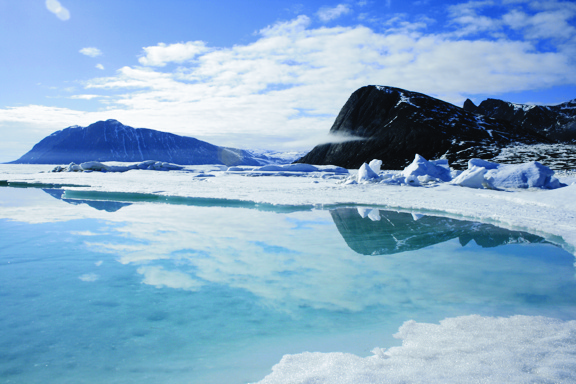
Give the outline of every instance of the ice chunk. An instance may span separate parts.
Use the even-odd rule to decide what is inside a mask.
[[[498,168],[500,164],[491,162],[484,160],[476,158],[473,158],[468,161],[468,167],[469,169],[473,167],[481,167],[487,169],[494,169]]]
[[[469,168],[453,179],[451,183],[457,185],[464,187],[475,188],[480,189],[484,188],[491,189],[495,189],[491,182],[485,179],[485,175],[487,171],[486,168],[473,165],[472,164],[471,168],[469,164]]]
[[[81,172],[82,170],[82,168],[78,165],[72,162],[68,165],[67,170],[69,172]]]
[[[148,161],[144,161],[137,164],[136,167],[139,169],[149,169],[150,166],[154,166],[152,165],[157,161],[151,160],[146,160]]]
[[[537,162],[526,163],[522,164],[498,164],[479,159],[471,159],[468,164],[469,168],[452,180],[452,183],[458,185],[466,187],[477,188],[505,189],[508,188],[534,188],[555,189],[564,186],[559,180],[553,177],[554,173],[551,169]]]
[[[451,180],[450,172],[449,168],[446,168],[447,162],[440,161],[439,165],[427,160],[423,157],[417,154],[416,154],[413,162],[401,172],[406,179],[407,183],[418,185],[420,182],[417,177],[428,176],[421,180],[431,181],[429,180],[447,181]]]
[[[378,178],[378,174],[374,172],[372,168],[367,164],[363,163],[361,167],[359,168],[357,176],[357,181],[358,183],[367,181]]]
[[[485,178],[498,188],[537,188],[554,189],[561,186],[558,180],[553,177],[554,171],[547,167],[537,162],[515,165],[509,165],[503,164],[496,168],[486,172]]]
[[[374,159],[368,164],[371,169],[377,174],[379,173],[381,169],[382,161],[380,160]]]
[[[80,164],[80,167],[85,171],[109,171],[110,167],[100,162],[96,161],[88,161],[90,162],[85,162]]]
[[[436,160],[431,160],[430,162],[435,165],[441,167],[442,167],[450,171],[450,167],[447,159],[438,159]]]

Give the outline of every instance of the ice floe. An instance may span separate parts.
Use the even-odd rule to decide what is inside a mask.
[[[422,186],[438,183],[447,182],[464,187],[492,189],[535,188],[553,189],[565,186],[554,175],[554,171],[547,167],[537,162],[521,164],[500,164],[478,159],[471,159],[468,163],[468,169],[462,172],[452,170],[446,159],[428,160],[417,154],[413,162],[400,172],[386,171],[381,171],[382,160],[373,159],[369,164],[364,163],[355,174],[351,174],[347,169],[335,166],[318,166],[300,163],[277,165],[271,164],[258,167],[236,166],[225,168],[226,172],[252,177],[263,176],[317,176],[321,174],[324,179],[328,175],[340,177],[344,175],[351,175],[343,182],[348,185],[378,182],[388,184]],[[195,172],[187,167],[169,163],[150,160],[138,163],[124,164],[107,164],[96,161],[85,162],[78,165],[73,163],[66,166],[57,166],[50,171],[54,173],[65,172],[127,172],[133,170],[178,171]],[[194,177],[202,178],[216,176],[208,173],[201,172]]]
[[[361,357],[352,354],[336,352],[330,353],[306,352],[293,355],[285,355],[279,363],[272,368],[272,373],[257,384],[335,383],[344,384],[401,383],[548,383],[576,383],[576,345],[574,337],[576,321],[565,321],[535,316],[514,316],[507,318],[496,318],[471,315],[442,320],[439,324],[418,323],[412,320],[405,322],[394,337],[404,340],[401,346],[388,349],[376,348],[372,350],[373,356]]]
[[[561,183],[558,179],[554,177],[554,171],[547,167],[537,162],[514,165],[508,164],[499,164],[479,159],[471,159],[468,164],[468,169],[463,172],[451,181],[452,183],[460,186],[476,188],[504,189],[511,188],[534,188],[555,189],[566,185]]]

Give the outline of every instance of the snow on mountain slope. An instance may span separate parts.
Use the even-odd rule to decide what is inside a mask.
[[[91,161],[107,161],[138,162],[150,160],[173,163],[184,165],[199,164],[258,165],[285,161],[281,157],[272,155],[260,155],[240,149],[220,147],[197,139],[144,128],[133,128],[122,124],[116,120],[98,121],[86,127],[73,126],[53,133],[42,140],[27,153],[12,163],[37,164],[58,164],[81,163]]]
[[[384,168],[391,169],[401,169],[412,161],[416,153],[430,159],[446,158],[453,167],[464,168],[467,161],[473,157],[489,159],[499,154],[501,149],[515,143],[532,144],[548,142],[546,138],[534,132],[515,125],[507,121],[475,114],[464,109],[426,95],[397,88],[382,86],[367,86],[359,89],[352,94],[341,110],[330,130],[334,134],[341,134],[357,137],[355,141],[318,145],[298,162],[314,164],[332,164],[350,168],[357,168],[363,163],[375,159],[382,159]]]

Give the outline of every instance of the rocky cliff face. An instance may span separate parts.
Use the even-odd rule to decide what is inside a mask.
[[[553,141],[561,143],[576,143],[576,99],[568,102],[553,106],[546,106],[522,104],[517,104],[495,99],[488,99],[481,102],[477,107],[472,101],[468,100],[464,103],[464,109],[470,112],[494,118],[505,120],[521,127],[533,130]]]
[[[373,159],[381,159],[385,169],[402,169],[414,159],[415,154],[419,154],[428,159],[446,157],[455,168],[465,168],[467,160],[473,157],[489,159],[497,155],[502,148],[514,143],[530,144],[549,142],[546,138],[531,130],[520,127],[510,122],[476,114],[443,101],[421,94],[396,88],[380,86],[365,86],[354,92],[341,110],[330,130],[332,134],[354,138],[350,141],[319,145],[297,162],[315,164],[330,164],[350,168],[356,168]]]
[[[32,150],[12,163],[47,164],[67,164],[71,162],[80,163],[90,161],[109,161],[138,162],[148,160],[155,160],[184,165],[199,164],[262,165],[259,161],[243,150],[219,147],[190,137],[179,136],[174,134],[143,128],[136,129],[122,124],[116,120],[98,121],[86,127],[73,126],[56,132],[45,138],[35,145]]]

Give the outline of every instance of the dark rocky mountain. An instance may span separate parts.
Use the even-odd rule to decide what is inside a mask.
[[[354,138],[347,142],[318,145],[298,162],[313,164],[330,164],[350,168],[357,168],[373,159],[382,160],[384,169],[402,169],[412,161],[417,153],[428,159],[446,158],[454,168],[466,168],[467,161],[472,157],[490,159],[499,154],[502,148],[515,144],[526,144],[549,143],[548,139],[530,129],[519,126],[508,121],[476,114],[448,103],[423,94],[390,87],[372,85],[363,87],[354,92],[341,110],[330,130],[332,134]]]
[[[57,164],[80,163],[90,161],[107,161],[138,162],[148,160],[155,160],[183,165],[202,164],[249,165],[260,165],[264,164],[250,153],[244,150],[220,147],[191,137],[186,137],[150,129],[129,127],[115,120],[98,121],[86,127],[73,126],[49,135],[33,147],[33,149],[12,163],[31,164]]]
[[[463,247],[474,239],[476,244],[484,248],[493,247],[513,243],[542,243],[546,241],[541,237],[524,232],[509,230],[492,225],[443,217],[427,216],[416,216],[408,213],[375,209],[376,214],[372,213],[367,217],[362,217],[357,208],[339,208],[330,211],[333,220],[342,236],[350,248],[359,254],[368,255],[381,255],[392,254],[416,250],[457,238]]]
[[[523,104],[518,104],[495,99],[488,99],[481,102],[477,107],[469,98],[464,104],[464,109],[470,112],[494,118],[505,120],[521,127],[533,130],[553,141],[561,143],[576,143],[576,99],[568,102],[553,106],[547,106]]]

